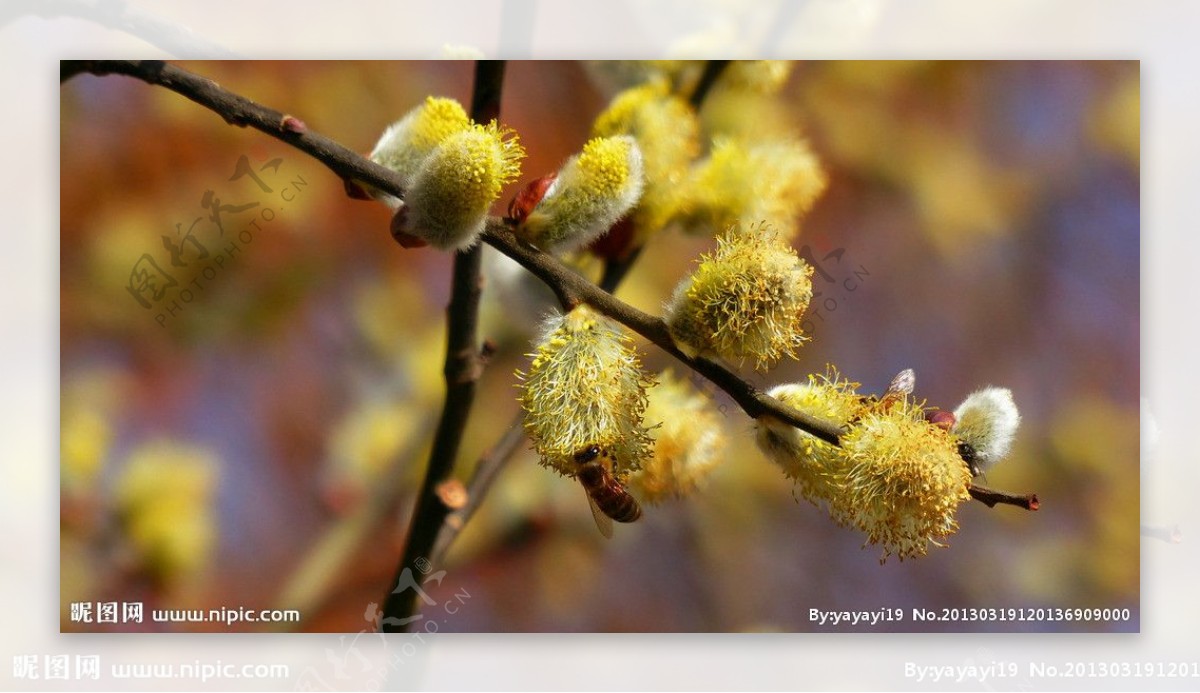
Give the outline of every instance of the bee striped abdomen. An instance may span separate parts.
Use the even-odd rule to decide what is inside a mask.
[[[609,468],[604,464],[608,461],[598,447],[592,446],[577,453],[575,457],[579,465],[578,478],[595,505],[608,517],[618,522],[627,523],[636,521],[642,514],[640,506],[634,498],[612,474]]]

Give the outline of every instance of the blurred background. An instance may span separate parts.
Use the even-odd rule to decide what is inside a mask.
[[[918,396],[947,409],[987,384],[1011,387],[1024,418],[1013,454],[986,477],[989,487],[1040,494],[1040,512],[964,503],[950,547],[913,561],[878,563],[879,550],[791,493],[791,483],[752,446],[752,422],[724,399],[729,453],[699,494],[657,507],[607,541],[595,530],[579,486],[542,469],[523,445],[448,555],[442,582],[426,588],[437,603],[463,602],[439,624],[442,631],[809,631],[808,610],[926,607],[1125,607],[1135,616],[1125,623],[883,624],[884,630],[1137,630],[1139,540],[1171,540],[1169,527],[1139,527],[1139,71],[1137,62],[807,62],[796,65],[770,113],[805,135],[829,176],[828,190],[805,219],[793,244],[821,262],[812,344],[765,376],[741,370],[761,386],[802,379],[832,363],[867,391],[880,391],[901,368],[915,368]],[[358,632],[389,588],[442,398],[443,321],[451,257],[430,249],[403,250],[388,237],[389,210],[379,204],[348,199],[338,178],[304,155],[259,133],[234,127],[180,96],[124,78],[84,76],[68,81],[61,95],[62,628],[80,629],[69,617],[73,601],[143,601],[148,608],[297,608],[302,631]],[[200,62],[181,65],[254,100],[302,118],[310,128],[365,153],[388,124],[432,93],[470,101],[470,62]],[[612,92],[597,70],[577,63],[513,62],[508,68],[501,120],[519,133],[529,155],[496,211],[526,182],[555,168],[581,147]],[[491,257],[482,330],[498,347],[481,384],[458,466],[461,479],[516,419],[514,369],[526,367],[532,331],[551,304],[510,267]],[[618,296],[656,314],[676,283],[714,242],[667,230],[653,238]],[[654,370],[679,365],[643,343],[646,366]],[[174,624],[184,630],[260,630],[255,625]],[[86,627],[89,631],[163,628],[146,623]]]

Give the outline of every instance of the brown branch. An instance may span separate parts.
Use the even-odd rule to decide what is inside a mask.
[[[696,86],[688,100],[694,109],[699,109],[710,91],[731,61],[727,60],[711,60],[706,62],[704,69]]]
[[[437,492],[439,485],[452,477],[455,463],[474,397],[476,383],[483,369],[477,332],[482,281],[482,246],[478,244],[455,255],[451,296],[447,309],[448,334],[444,372],[447,389],[442,415],[436,431],[425,477],[417,500],[401,560],[384,604],[381,624],[383,632],[403,632],[418,611],[417,593],[407,591],[412,579],[403,578],[406,571],[413,577],[429,570],[430,558],[438,533],[450,511]],[[501,61],[477,61],[470,117],[477,122],[486,122],[498,118],[505,63]]]
[[[1019,495],[987,488],[972,484],[968,490],[972,497],[990,507],[994,507],[998,504],[1011,505],[1032,511],[1039,510],[1040,504],[1037,494]]]

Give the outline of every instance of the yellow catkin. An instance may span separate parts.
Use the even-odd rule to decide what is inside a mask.
[[[756,441],[764,454],[781,468],[786,476],[794,480],[799,494],[814,504],[828,503],[839,492],[840,476],[845,467],[841,449],[770,416],[765,416],[756,421]],[[831,366],[823,376],[810,375],[806,383],[784,384],[770,389],[767,393],[794,409],[843,426],[862,413],[862,399],[856,392],[859,384],[842,378]]]
[[[744,231],[733,229],[718,238],[718,249],[714,254],[702,256],[698,268],[677,286],[666,308],[666,320],[677,346],[688,355],[715,356],[738,365],[751,359],[759,370],[765,370],[784,356],[793,357],[806,338],[803,333],[803,317],[812,296],[811,269],[771,227],[760,225]]]
[[[148,571],[160,580],[171,581],[192,575],[203,567],[215,542],[216,525],[211,506],[217,480],[217,459],[205,450],[169,441],[153,441],[141,445],[132,452],[118,478],[115,493],[115,503],[126,535]]]
[[[429,96],[423,102],[387,128],[369,155],[371,160],[396,172],[402,179],[406,187],[411,183],[424,160],[448,137],[469,128],[471,124],[469,117],[459,102],[449,98]],[[395,207],[399,205],[399,199],[387,194],[376,191],[368,186],[368,190],[377,198]]]
[[[920,407],[906,400],[886,410],[870,410],[841,439],[846,462],[843,491],[834,497],[830,512],[835,520],[866,532],[868,544],[880,544],[884,550],[882,561],[892,554],[902,559],[926,555],[929,545],[937,545],[958,528],[955,514],[958,506],[969,498],[970,472],[958,452],[954,438],[943,429],[927,422]]]
[[[573,478],[577,472],[574,454],[594,444],[603,447],[614,460],[618,477],[636,469],[651,455],[653,443],[643,424],[648,389],[654,380],[644,372],[629,337],[620,326],[583,304],[565,315],[554,316],[547,321],[527,374],[518,374],[523,380],[520,399],[525,415],[524,426],[543,465]]]
[[[113,437],[113,430],[106,416],[91,407],[75,406],[63,409],[61,428],[61,484],[64,491],[73,494],[83,494],[92,490],[96,479],[101,471]]]
[[[534,244],[548,250],[567,251],[584,246],[605,233],[636,204],[641,195],[644,182],[642,154],[634,138],[627,136],[594,138],[586,143],[581,153],[573,157],[563,166],[551,187],[517,230],[520,234]]]
[[[752,61],[732,61],[722,74],[719,84],[721,89],[755,92],[762,94],[774,94],[779,92],[790,77],[795,65],[795,61],[771,60],[754,60]]]
[[[406,195],[402,230],[425,240],[436,248],[448,250],[467,248],[474,244],[483,230],[488,212],[505,185],[517,177],[524,152],[513,132],[501,128],[494,122],[487,125],[475,125],[447,137],[421,165]]]
[[[629,477],[629,489],[641,499],[650,503],[658,503],[668,499],[687,496],[698,488],[723,457],[727,442],[721,415],[713,405],[712,400],[670,371],[666,371],[659,375],[659,384],[650,391],[645,418],[652,426],[649,432],[654,440],[654,454],[642,463],[642,468]]]
[[[738,224],[746,226],[752,221],[763,221],[777,229],[787,238],[793,237],[799,227],[797,222],[811,207],[826,187],[827,179],[816,157],[805,142],[795,139],[773,139],[749,143],[737,139],[721,138],[715,143],[709,156],[695,166],[680,189],[676,215],[682,228],[691,233],[712,234]]]
[[[695,111],[685,100],[671,93],[669,85],[665,80],[656,80],[626,90],[617,95],[593,124],[593,136],[609,137],[627,134],[635,138],[643,155],[646,185],[640,201],[633,211],[633,220],[638,238],[644,241],[647,236],[663,228],[673,215],[677,189],[687,174],[688,167],[700,150],[699,124]]]
[[[846,430],[837,447],[766,416],[757,422],[757,442],[766,455],[796,481],[798,493],[815,504],[825,506],[836,523],[865,532],[867,543],[883,546],[883,560],[892,555],[904,559],[925,555],[930,545],[937,546],[958,528],[955,516],[958,506],[969,498],[970,471],[958,451],[957,437],[926,420],[922,404],[905,397],[886,401],[857,394],[857,383],[842,380],[832,368],[823,377],[810,376],[808,383],[780,385],[769,393],[796,409],[840,425]]]
[[[369,401],[360,404],[341,419],[331,428],[329,449],[330,475],[337,480],[365,488],[378,481],[381,475],[395,459],[414,432],[419,418],[416,413],[404,404],[386,401]]]

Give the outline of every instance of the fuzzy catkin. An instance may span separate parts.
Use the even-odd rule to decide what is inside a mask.
[[[698,234],[712,234],[746,221],[764,221],[787,238],[794,236],[799,227],[797,222],[811,207],[826,187],[827,178],[816,157],[804,141],[792,138],[778,138],[749,142],[734,138],[720,138],[714,144],[710,155],[694,166],[679,189],[676,218],[684,230]]]
[[[711,399],[669,370],[660,374],[658,383],[649,393],[649,403],[645,415],[646,421],[652,425],[649,432],[654,441],[653,454],[642,463],[642,468],[628,477],[629,489],[642,500],[654,504],[673,498],[685,497],[695,491],[721,460],[728,442],[721,417]]]
[[[941,546],[940,541],[954,532],[958,527],[955,515],[958,506],[969,498],[970,473],[959,454],[954,439],[943,429],[927,422],[920,407],[906,401],[883,411],[870,411],[841,438],[847,467],[843,476],[844,490],[834,497],[830,513],[838,522],[856,527],[866,533],[868,543],[882,545],[884,552],[881,561],[893,554],[902,560],[926,554],[930,544]]]
[[[801,496],[817,505],[831,502],[838,491],[839,476],[844,470],[844,457],[841,448],[766,415],[756,422],[756,442],[765,455],[779,466],[786,476],[794,480]],[[806,383],[783,384],[769,390],[768,394],[793,408],[844,427],[862,412],[862,398],[855,393],[859,384],[841,378],[835,369],[830,368],[824,376],[810,375]]]
[[[504,185],[516,178],[524,152],[513,132],[501,128],[493,122],[486,126],[474,125],[447,138],[425,159],[410,186],[402,213],[401,230],[426,241],[437,248],[445,250],[468,248],[474,244],[483,230],[490,207],[499,196]]]
[[[402,179],[405,187],[409,186],[424,160],[447,138],[470,127],[471,121],[462,106],[453,99],[429,96],[423,102],[387,128],[369,155],[371,160],[396,172]],[[372,194],[394,208],[400,205],[400,199],[371,189]]]
[[[595,138],[586,143],[581,153],[568,160],[542,198],[518,228],[518,233],[535,245],[547,250],[567,251],[583,247],[603,234],[636,204],[641,195],[644,181],[642,154],[634,138],[627,136]]]
[[[608,137],[628,134],[635,138],[643,155],[646,184],[641,198],[632,215],[638,238],[644,241],[647,236],[663,228],[674,214],[676,190],[687,174],[688,167],[700,151],[700,127],[695,111],[684,99],[670,93],[669,84],[664,80],[656,80],[626,90],[614,97],[607,109],[598,116],[593,125],[592,136]]]
[[[837,447],[767,416],[757,422],[757,442],[765,454],[795,480],[798,493],[815,504],[826,507],[831,517],[839,524],[865,532],[867,543],[883,547],[881,562],[893,554],[902,560],[925,555],[931,545],[937,546],[958,528],[955,514],[959,505],[969,498],[970,471],[958,451],[957,438],[942,427],[928,421],[922,405],[904,397],[886,402],[856,393],[857,384],[842,379],[832,369],[823,377],[810,376],[808,383],[776,386],[769,393],[800,411],[838,423],[846,429]]]
[[[743,231],[732,229],[718,238],[716,253],[703,255],[695,271],[677,286],[665,312],[665,318],[676,345],[688,355],[715,356],[737,365],[751,359],[758,370],[765,370],[784,356],[793,357],[806,338],[803,332],[804,313],[812,297],[812,270],[775,231],[765,224]]]
[[[1020,422],[1020,417],[1010,389],[996,387],[988,387],[972,393],[954,410],[955,422],[950,431],[971,448],[971,452],[973,471],[983,472],[1008,455]]]
[[[643,371],[631,339],[617,323],[582,304],[565,315],[557,315],[547,320],[527,375],[518,374],[523,380],[520,399],[525,413],[524,426],[543,465],[572,478],[577,472],[576,453],[590,446],[601,446],[615,462],[615,473],[619,476],[639,468],[652,451],[653,442],[643,424],[648,389],[654,380]]]

